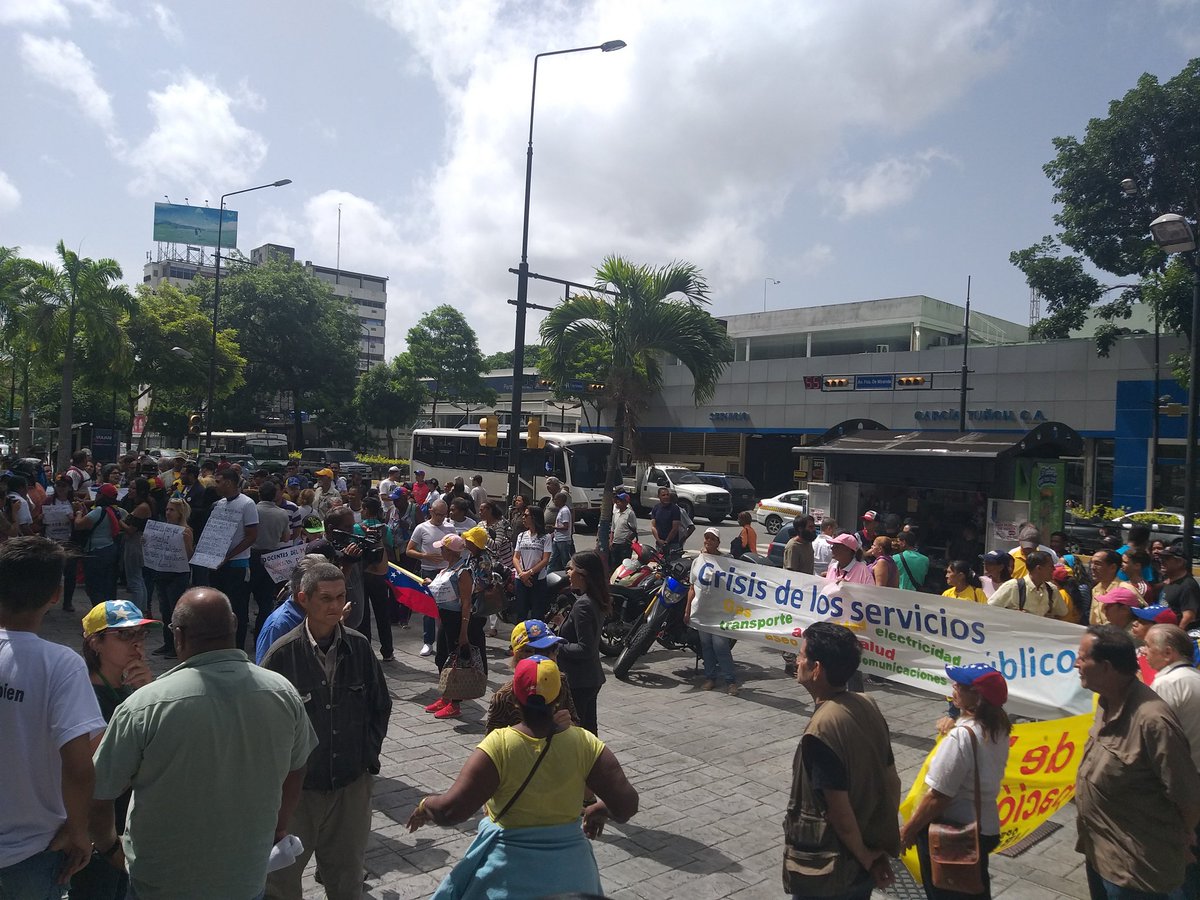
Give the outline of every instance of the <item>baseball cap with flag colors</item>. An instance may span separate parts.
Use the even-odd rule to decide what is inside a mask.
[[[513,629],[509,644],[514,654],[526,646],[530,646],[536,649],[546,649],[563,641],[542,620],[527,620],[517,624]]]
[[[558,698],[561,690],[561,675],[556,663],[546,657],[538,655],[519,661],[515,668],[513,680],[513,690],[518,703],[524,706],[548,706]]]
[[[82,619],[84,636],[91,636],[110,629],[121,629],[152,625],[161,626],[160,621],[147,618],[135,604],[127,600],[101,602],[93,607]]]
[[[973,689],[985,700],[995,706],[1003,706],[1008,697],[1007,683],[1003,675],[991,665],[984,663],[973,663],[966,665],[955,666],[949,665],[945,666],[946,675],[954,682]]]

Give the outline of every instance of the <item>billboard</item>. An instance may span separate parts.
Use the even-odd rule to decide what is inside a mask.
[[[153,241],[167,243],[183,243],[201,246],[217,247],[217,243],[220,212],[214,208],[165,203],[154,203]],[[224,223],[221,227],[220,246],[231,250],[237,246],[237,212],[226,209],[224,213]]]

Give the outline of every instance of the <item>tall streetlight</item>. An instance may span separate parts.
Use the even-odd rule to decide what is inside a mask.
[[[223,194],[220,198],[217,244],[215,255],[214,298],[213,326],[212,333],[206,418],[206,443],[211,453],[212,443],[213,412],[215,388],[218,323],[220,296],[220,282],[222,242],[225,202],[227,197],[273,187],[281,187],[292,183],[290,179],[282,179],[274,182]]]
[[[1191,254],[1187,258],[1193,274],[1192,306],[1190,336],[1189,399],[1186,428],[1183,542],[1183,547],[1189,561],[1194,561],[1194,521],[1197,511],[1196,500],[1196,460],[1197,418],[1200,413],[1200,303],[1200,263],[1195,236],[1187,220],[1179,214],[1169,213],[1158,217],[1149,226],[1155,243],[1166,253]]]
[[[534,57],[526,167],[521,257],[518,269],[515,339],[514,344],[512,401],[509,428],[509,495],[514,497],[519,489],[520,431],[522,407],[524,354],[528,285],[529,280],[528,247],[533,149],[533,133],[538,61],[544,57],[597,50],[607,53],[624,48],[627,44],[621,40],[610,40],[602,44],[540,53]]]
[[[763,280],[763,311],[767,312],[767,291],[768,285],[777,285],[781,284],[781,281],[770,276],[766,276]]]

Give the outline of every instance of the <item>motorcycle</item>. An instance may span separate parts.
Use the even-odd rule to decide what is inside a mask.
[[[690,565],[686,559],[678,558],[666,565],[666,578],[654,594],[613,667],[614,676],[625,681],[633,664],[649,650],[656,640],[663,647],[670,650],[692,650],[697,657],[701,654],[698,631],[684,624]]]
[[[619,655],[636,626],[640,621],[648,603],[663,582],[664,558],[662,554],[635,541],[632,554],[615,569],[610,579],[610,591],[613,607],[612,611],[602,626],[600,638],[600,650],[603,655],[611,657]]]

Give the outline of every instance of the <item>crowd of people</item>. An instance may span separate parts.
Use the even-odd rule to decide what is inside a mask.
[[[409,609],[394,600],[392,566],[403,566],[436,606],[437,616],[422,616],[422,656],[433,656],[441,694],[424,710],[440,720],[459,717],[462,698],[445,672],[467,660],[487,677],[487,638],[504,630],[514,674],[491,695],[482,741],[448,791],[419,800],[407,828],[457,825],[484,809],[475,840],[435,893],[435,898],[532,897],[564,892],[603,893],[589,839],[638,812],[638,793],[599,736],[600,630],[612,606],[608,585],[612,557],[637,538],[637,522],[627,523],[628,497],[618,492],[609,552],[576,551],[569,495],[553,484],[544,508],[517,498],[511,506],[489,498],[478,479],[440,484],[393,470],[377,486],[322,468],[311,483],[292,466],[277,476],[185,460],[137,461],[99,472],[78,454],[72,469],[52,480],[53,492],[33,500],[28,476],[10,466],[6,523],[0,546],[0,748],[9,764],[0,799],[13,824],[0,828],[0,897],[161,898],[298,898],[309,859],[329,898],[361,897],[375,778],[394,713],[384,668],[394,657],[392,626],[409,627]],[[945,596],[1088,624],[1076,657],[1081,683],[1099,698],[1077,785],[1080,839],[1092,897],[1200,897],[1200,873],[1191,850],[1200,818],[1200,676],[1188,627],[1200,609],[1200,588],[1175,549],[1130,545],[1098,552],[1088,567],[1026,523],[1012,553],[966,556],[947,565]],[[900,788],[886,719],[861,689],[859,640],[844,626],[827,621],[804,629],[795,676],[815,705],[796,753],[784,827],[784,888],[790,895],[864,898],[893,880],[891,859],[915,845],[929,898],[990,897],[987,854],[1000,840],[996,800],[1008,755],[1007,685],[1001,673],[982,661],[945,667],[955,690],[921,800],[905,823],[898,818]],[[876,534],[870,512],[856,533],[800,516],[785,551],[785,567],[842,581],[926,590],[930,566],[914,526]],[[189,560],[213,517],[233,523],[221,565],[148,569],[141,542],[151,520],[171,525]],[[937,828],[976,822],[981,858],[973,891],[939,885]],[[71,611],[80,565],[90,608],[83,614],[80,653],[36,637],[55,604]],[[701,631],[706,688],[738,689],[728,637]],[[667,491],[651,514],[650,532],[660,549],[681,545],[693,529]],[[575,598],[560,620],[547,624],[546,572],[561,568]],[[297,545],[303,548],[290,574],[278,584],[262,557]],[[511,630],[497,619],[494,595],[511,579],[518,622]],[[145,656],[152,636],[177,667],[155,679]],[[703,552],[720,555],[720,531],[703,533]],[[754,552],[750,530],[732,550]],[[126,581],[130,600],[116,599],[118,576]],[[205,852],[179,852],[203,836]],[[57,503],[71,508],[66,516],[44,511]]]

